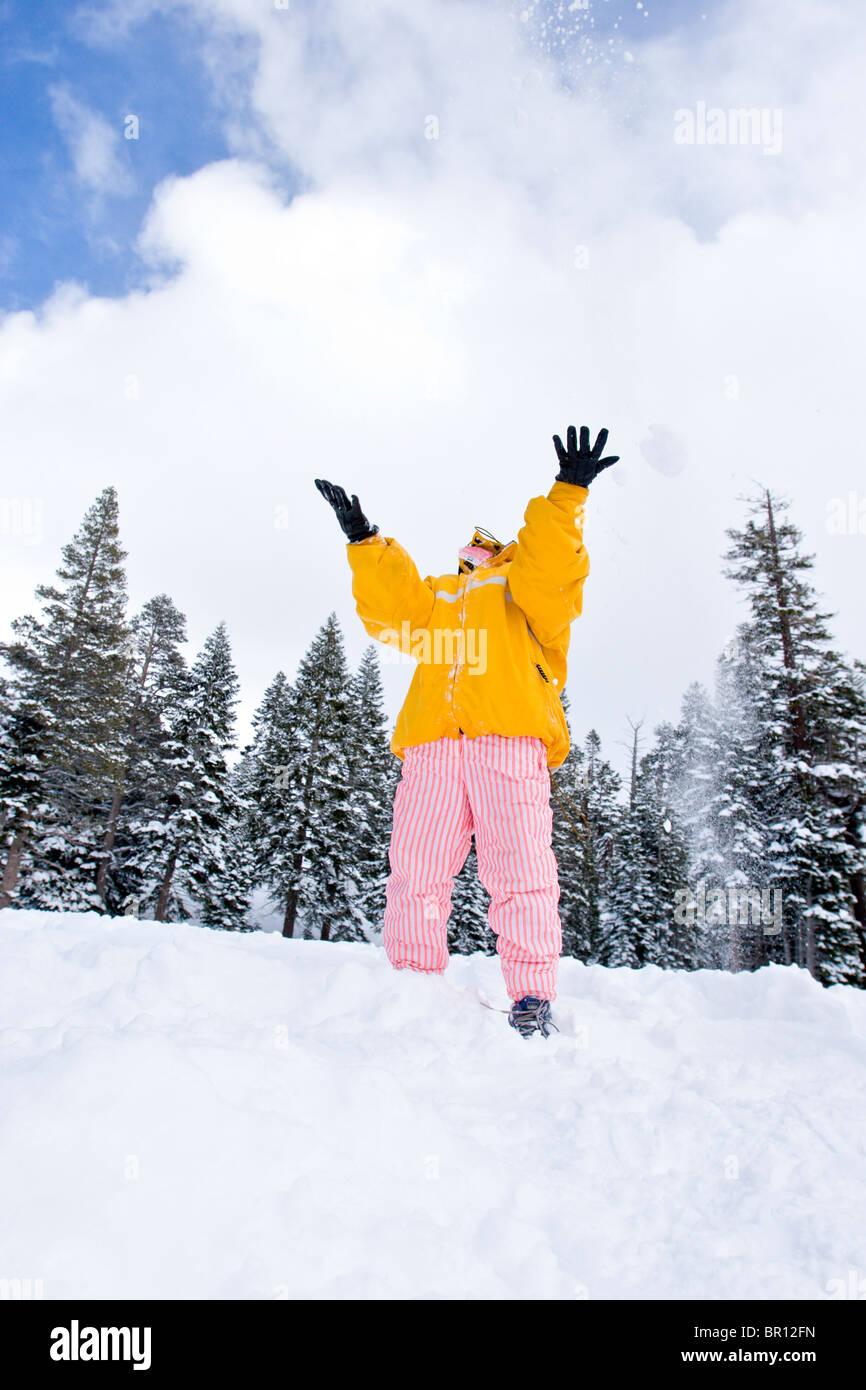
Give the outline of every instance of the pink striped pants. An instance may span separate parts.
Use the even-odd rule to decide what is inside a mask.
[[[557,962],[561,949],[557,864],[551,845],[552,816],[545,746],[539,738],[486,735],[473,738],[445,739],[405,748],[401,779],[396,792],[384,921],[384,947],[393,967],[440,974],[448,965],[447,934],[453,880],[466,860],[474,830],[480,880],[492,898],[487,917],[495,935],[507,992],[512,1001],[528,995],[555,999]]]

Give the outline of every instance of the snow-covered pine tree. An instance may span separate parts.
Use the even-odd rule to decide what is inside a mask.
[[[389,869],[388,854],[394,793],[399,777],[400,763],[391,751],[378,658],[372,643],[364,651],[357,671],[350,682],[344,731],[348,773],[348,812],[351,831],[347,848],[351,865],[351,882],[356,890],[349,898],[349,913],[345,918],[336,920],[331,931],[331,940],[368,940],[376,938],[380,932],[385,902],[385,885]]]
[[[563,934],[563,951],[587,963],[604,961],[610,923],[608,898],[611,882],[615,830],[618,820],[620,779],[602,755],[601,741],[596,731],[591,729],[581,747],[574,746],[553,778],[554,849],[557,856],[561,891],[560,906]]]
[[[218,834],[211,838],[212,873],[208,874],[203,870],[190,876],[192,890],[196,899],[198,920],[205,926],[217,929],[235,931],[249,931],[257,929],[248,917],[251,893],[251,856],[245,833],[244,810],[233,772],[229,773],[222,787]]]
[[[115,783],[124,759],[124,734],[127,720],[130,631],[126,618],[125,554],[119,542],[117,494],[108,486],[88,510],[78,532],[64,548],[55,585],[36,587],[43,614],[14,621],[14,638],[3,650],[13,674],[16,708],[34,713],[42,725],[40,748],[41,783],[38,812],[6,848],[3,899],[30,906],[79,910],[103,906],[94,882],[106,790]],[[27,871],[19,883],[19,867],[25,862]]]
[[[349,714],[349,671],[337,617],[332,612],[301,661],[291,695],[291,738],[282,775],[287,814],[283,935],[292,936],[299,919],[305,933],[328,940],[339,923],[347,921],[357,889],[352,864],[352,831],[349,808],[350,775],[346,731]]]
[[[718,864],[718,854],[711,810],[715,789],[715,773],[721,736],[715,706],[704,686],[695,681],[687,689],[682,699],[677,731],[680,754],[680,767],[676,787],[677,806],[688,841],[691,871],[699,876],[715,870]]]
[[[123,761],[118,764],[116,781],[110,796],[95,882],[101,898],[110,911],[119,911],[141,897],[143,886],[136,865],[148,857],[149,828],[167,791],[166,745],[172,721],[177,718],[185,690],[186,668],[180,646],[186,639],[185,618],[166,593],[150,599],[132,622],[132,663],[130,673]]]
[[[680,924],[675,914],[681,895],[688,887],[687,837],[676,806],[676,788],[680,771],[681,749],[677,730],[665,723],[657,728],[652,750],[640,756],[640,724],[632,723],[632,756],[628,806],[621,809],[612,837],[614,848],[608,915],[609,929],[603,964],[635,967],[651,964],[672,968],[689,968],[697,963],[697,934],[694,925]]]
[[[4,867],[0,888],[0,909],[11,903],[28,845],[38,824],[39,803],[43,784],[43,751],[45,739],[45,722],[37,707],[27,700],[26,692],[20,683],[0,677],[0,853]]]
[[[605,936],[602,963],[607,966],[636,968],[650,960],[653,954],[652,929],[656,904],[654,889],[647,866],[644,839],[644,817],[641,797],[636,797],[635,804],[621,808],[614,836],[614,855],[605,921]]]
[[[252,900],[254,891],[262,885],[257,873],[257,860],[249,835],[249,812],[246,794],[247,786],[243,761],[238,759],[229,775],[228,796],[228,812],[224,829],[224,856],[229,869],[228,883],[220,884],[218,895],[200,892],[201,916],[204,924],[234,930],[258,930],[259,926],[255,919]],[[240,915],[237,910],[239,906],[243,909]]]
[[[636,806],[643,825],[643,844],[648,879],[651,884],[654,902],[654,928],[652,945],[646,958],[655,964],[674,969],[689,969],[697,967],[699,956],[699,930],[696,923],[680,923],[676,909],[689,883],[689,863],[687,837],[677,803],[677,790],[682,772],[682,746],[678,729],[665,721],[655,729],[653,747],[642,761],[636,795]]]
[[[243,841],[250,861],[251,884],[266,889],[272,900],[284,914],[288,895],[295,887],[295,847],[292,832],[292,787],[288,777],[289,769],[295,766],[297,755],[292,729],[292,688],[281,670],[269,686],[253,718],[253,741],[244,750],[235,774],[235,787],[244,811]]]
[[[552,846],[556,859],[560,891],[559,908],[563,939],[562,952],[585,961],[588,957],[587,906],[584,889],[582,839],[588,832],[581,818],[584,796],[583,782],[585,774],[583,751],[575,742],[568,696],[564,690],[561,698],[571,741],[570,749],[563,763],[551,773]]]
[[[630,721],[631,737],[630,775],[628,785],[628,804],[620,807],[612,832],[612,856],[609,871],[609,884],[605,914],[602,963],[608,966],[634,968],[643,963],[648,951],[645,937],[655,912],[655,897],[646,862],[639,778],[640,753],[642,721]]]
[[[787,505],[768,491],[752,501],[746,527],[728,532],[727,573],[743,590],[752,614],[742,633],[760,673],[756,699],[772,799],[771,841],[775,884],[785,886],[785,942],[793,943],[792,958],[824,983],[866,983],[866,922],[858,890],[862,883],[863,772],[861,759],[866,719],[862,682],[857,669],[832,650],[827,615],[819,610],[816,594],[807,577],[814,561],[801,550],[802,535],[786,516]]]
[[[154,918],[159,921],[196,915],[205,925],[241,930],[247,926],[245,918],[250,887],[236,849],[241,809],[236,797],[226,756],[235,745],[234,730],[238,683],[225,624],[221,622],[207,640],[189,675],[171,740],[170,764],[172,783],[163,814],[153,893],[155,897]]]
[[[603,757],[601,740],[593,728],[586,737],[583,748],[583,816],[588,824],[589,834],[581,841],[582,873],[588,907],[590,961],[603,962],[609,921],[609,902],[614,854],[614,840],[620,812],[621,779],[614,771],[609,761]]]
[[[824,983],[854,983],[866,988],[866,923],[863,919],[864,838],[866,795],[866,698],[862,670],[844,660],[837,652],[827,651],[817,663],[810,698],[805,703],[808,744],[804,756],[801,752],[799,789],[802,793],[798,822],[792,840],[801,873],[803,912],[797,959]],[[806,774],[801,770],[808,757]]]
[[[832,827],[845,842],[844,863],[839,867],[844,888],[850,895],[859,955],[859,985],[866,988],[866,665],[859,661],[848,662],[833,652],[826,655],[818,670],[817,695],[813,709],[814,762],[811,772],[823,800],[832,811]]]
[[[719,799],[718,795],[719,761],[726,751],[715,705],[702,684],[692,683],[683,697],[677,731],[679,751],[679,770],[672,793],[682,827],[688,858],[688,881],[681,907],[697,930],[698,963],[709,968],[729,968],[730,950],[726,930],[704,929],[706,923],[698,919],[698,902],[705,903],[707,893],[724,884],[725,872],[718,830]]]
[[[714,888],[725,906],[718,923],[709,911],[705,939],[711,956],[722,952],[726,969],[753,969],[781,956],[775,953],[772,936],[765,933],[763,891],[775,874],[769,857],[772,838],[769,828],[774,818],[775,788],[766,770],[773,764],[773,751],[759,717],[761,694],[761,670],[749,647],[748,631],[739,632],[717,662],[715,747],[711,802],[708,808],[715,844],[715,873],[704,881],[705,893]],[[709,938],[715,938],[714,950]]]

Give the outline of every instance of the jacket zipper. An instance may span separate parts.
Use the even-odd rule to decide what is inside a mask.
[[[456,686],[460,668],[459,653],[455,658],[452,668],[451,677],[451,699],[452,715],[457,723],[456,708]],[[459,594],[460,632],[464,632],[465,622],[465,612],[466,582],[464,578],[461,588],[461,581],[459,581]],[[458,733],[462,735],[464,730],[458,725]]]

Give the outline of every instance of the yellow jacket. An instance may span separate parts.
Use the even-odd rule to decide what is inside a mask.
[[[394,540],[379,534],[347,546],[357,611],[369,635],[416,658],[417,668],[395,728],[390,748],[400,759],[407,746],[464,735],[538,736],[546,744],[548,767],[559,767],[569,750],[569,738],[562,705],[571,622],[581,613],[583,584],[589,572],[589,558],[581,540],[587,488],[556,481],[548,496],[530,500],[518,539],[468,574],[450,574],[422,579],[407,552]]]

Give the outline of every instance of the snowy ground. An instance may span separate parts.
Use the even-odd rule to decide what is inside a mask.
[[[0,1278],[42,1279],[45,1297],[325,1298],[827,1298],[832,1281],[864,1276],[866,995],[844,988],[823,991],[802,972],[774,967],[755,975],[609,970],[562,962],[559,1038],[526,1042],[477,1001],[479,987],[493,1003],[505,1005],[496,958],[455,958],[444,979],[394,973],[376,948],[225,934],[189,927],[6,910],[0,914],[0,1186],[5,1193]]]

